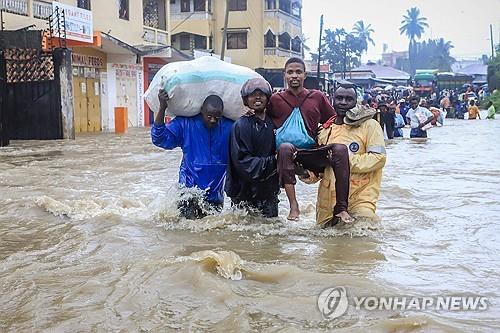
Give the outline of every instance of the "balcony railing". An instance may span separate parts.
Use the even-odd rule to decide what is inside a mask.
[[[280,48],[275,47],[273,48],[264,48],[264,55],[267,56],[271,56],[288,57],[292,57],[301,56],[301,52],[297,52],[292,50],[288,50]]]
[[[302,19],[293,15],[278,9],[272,9],[270,10],[265,10],[265,16],[268,17],[273,17],[287,22],[298,27],[302,26]]]
[[[27,16],[29,15],[28,8],[28,0],[0,0],[0,9],[5,10],[3,11],[8,12]]]
[[[45,19],[51,15],[52,13],[52,4],[49,2],[42,1],[38,0],[33,0],[33,16],[36,18]]]
[[[165,31],[145,26],[143,26],[144,32],[143,36],[143,40],[154,44],[168,45],[168,33]]]
[[[213,13],[205,11],[207,12],[195,12],[171,13],[170,17],[172,21],[178,21],[183,20],[188,18],[191,20],[208,20],[212,19],[212,14]]]

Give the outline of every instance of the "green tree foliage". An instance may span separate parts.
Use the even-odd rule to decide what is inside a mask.
[[[413,63],[415,69],[438,69],[442,71],[451,71],[451,65],[455,62],[454,58],[450,56],[450,51],[453,47],[450,41],[446,41],[442,38],[438,39],[425,41],[421,43],[415,43],[414,52],[415,57]]]
[[[322,61],[327,61],[333,71],[348,71],[356,67],[360,66],[361,62],[360,61],[362,52],[364,52],[366,43],[362,38],[351,33],[346,32],[344,28],[332,30],[330,29],[325,29],[323,40],[321,54],[322,52]],[[317,62],[318,54],[311,54],[313,62]]]
[[[403,16],[403,20],[401,21],[400,34],[408,36],[409,42],[409,49],[410,67],[413,75],[415,67],[414,64],[416,39],[420,39],[425,29],[429,26],[427,22],[427,18],[420,16],[420,11],[417,7],[413,7],[406,11],[408,12]]]
[[[352,34],[356,37],[361,39],[363,43],[362,47],[365,52],[368,50],[368,43],[372,44],[374,46],[375,44],[372,38],[371,39],[371,35],[374,31],[370,24],[366,25],[365,26],[364,22],[361,20],[355,23],[353,27]]]
[[[488,86],[490,91],[494,91],[496,89],[500,89],[500,44],[498,44],[496,50],[496,56],[491,59],[488,64],[488,73],[487,71],[488,76],[487,81],[488,79]]]

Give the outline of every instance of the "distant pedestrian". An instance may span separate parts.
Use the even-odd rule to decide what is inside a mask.
[[[487,118],[485,119],[495,119],[496,108],[495,108],[494,104],[490,101],[489,100],[489,105]]]
[[[468,119],[471,120],[475,120],[478,116],[480,120],[481,119],[480,112],[479,108],[476,106],[474,100],[470,100],[470,105],[468,109],[469,117]]]
[[[409,121],[411,129],[410,134],[410,138],[427,138],[427,129],[433,126],[430,123],[434,118],[433,114],[425,107],[419,106],[420,98],[417,96],[412,96],[410,99],[410,106],[411,108],[407,114],[406,117]]]

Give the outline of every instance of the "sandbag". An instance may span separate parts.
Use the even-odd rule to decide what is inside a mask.
[[[159,109],[158,91],[163,87],[167,92],[170,98],[167,110],[167,114],[171,116],[194,116],[200,113],[202,104],[206,97],[210,95],[218,95],[224,101],[224,116],[236,121],[245,111],[240,92],[242,86],[249,78],[262,78],[262,76],[249,68],[228,63],[210,55],[193,60],[171,63],[164,66],[157,72],[144,96],[145,100],[152,111],[156,113]]]

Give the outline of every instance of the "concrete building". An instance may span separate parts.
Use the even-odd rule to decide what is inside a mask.
[[[169,0],[93,0],[60,0],[59,2],[34,0],[9,0],[0,2],[0,7],[3,11],[4,28],[10,30],[25,29],[47,29],[49,17],[57,5],[65,11],[67,37],[66,46],[72,50],[74,111],[75,132],[89,132],[114,129],[114,107],[128,107],[128,126],[143,126],[151,122],[151,116],[143,101],[143,94],[156,71],[167,62],[190,59],[185,55],[170,48]],[[62,42],[53,37],[52,42],[56,44]]]
[[[302,21],[301,16],[302,0],[229,0],[229,10],[228,30],[225,55],[231,58],[232,63],[245,66],[254,69],[282,69],[287,59],[292,56],[301,57],[303,52],[302,43]],[[212,51],[217,54],[221,53],[226,7],[226,0],[170,0],[172,46],[182,51],[192,52],[196,50]]]
[[[487,74],[488,66],[481,63],[475,63],[477,64],[472,64],[457,70],[458,73],[468,75],[472,77],[473,79],[472,84],[479,85],[486,84],[487,82]]]
[[[390,52],[384,52],[382,55],[382,64],[386,66],[392,67],[403,71],[409,70],[409,60],[408,51],[402,51],[400,52],[394,51]]]

